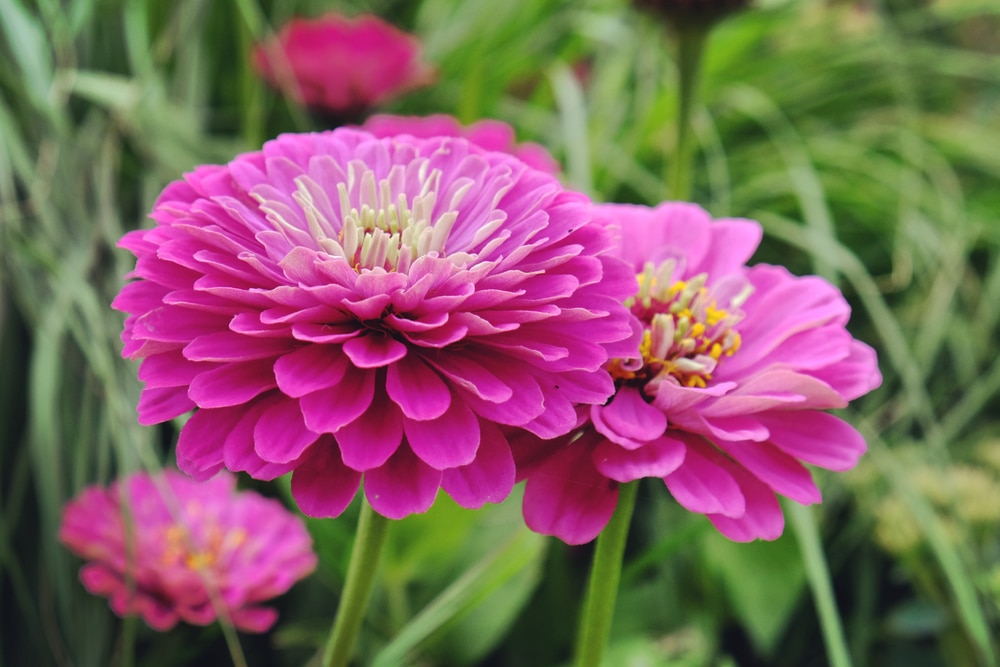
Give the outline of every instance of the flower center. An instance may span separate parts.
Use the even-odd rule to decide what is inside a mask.
[[[202,570],[215,564],[223,554],[242,545],[246,541],[247,535],[245,529],[239,528],[225,532],[213,523],[206,530],[204,544],[195,545],[196,540],[189,531],[179,525],[168,526],[163,533],[164,548],[161,558],[163,566],[181,565],[193,570]]]
[[[672,280],[677,262],[668,260],[655,269],[650,262],[638,276],[639,292],[625,304],[644,324],[645,329],[640,348],[641,357],[634,359],[613,359],[608,368],[616,381],[647,383],[654,381],[667,381],[686,387],[706,388],[722,358],[732,356],[741,346],[741,336],[734,328],[744,317],[740,307],[749,296],[752,288],[748,285],[721,306],[712,290],[706,287],[708,276],[703,273],[686,280]]]
[[[272,200],[261,194],[254,195],[274,227],[295,243],[301,243],[307,235],[326,253],[346,259],[356,271],[376,269],[406,272],[416,258],[433,252],[444,258],[446,254],[446,244],[458,216],[458,207],[474,183],[470,178],[467,183],[452,183],[445,193],[441,189],[442,171],[428,167],[426,160],[415,160],[407,164],[393,165],[385,178],[380,179],[361,162],[352,162],[336,187],[337,201],[333,203],[327,192],[311,176],[303,174],[295,178],[297,189],[291,196],[302,210],[308,229],[304,230],[290,221],[296,216],[285,203]],[[452,252],[446,256],[457,266],[467,262],[473,257],[466,252]],[[447,198],[438,203],[441,194]],[[334,224],[338,216],[341,224]]]

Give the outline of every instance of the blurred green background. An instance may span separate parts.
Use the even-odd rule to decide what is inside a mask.
[[[693,197],[715,215],[757,218],[767,234],[755,261],[782,262],[798,273],[818,273],[839,284],[854,306],[851,332],[877,348],[885,383],[845,412],[869,439],[870,452],[851,474],[818,474],[826,501],[818,508],[787,508],[786,536],[773,543],[733,544],[716,534],[706,519],[680,510],[660,483],[642,486],[606,665],[935,666],[997,665],[1000,574],[1000,225],[1000,6],[993,0],[760,0],[753,9],[724,21],[711,37],[694,124],[698,142]],[[226,639],[219,627],[180,627],[162,634],[112,615],[105,600],[88,596],[76,577],[80,562],[55,542],[61,505],[85,486],[134,469],[173,465],[174,426],[138,427],[135,367],[119,358],[121,315],[108,308],[133,260],[114,244],[125,231],[140,226],[161,188],[198,164],[224,162],[282,132],[315,129],[307,114],[258,81],[246,60],[251,45],[295,14],[374,12],[420,37],[438,83],[394,101],[382,111],[407,114],[450,113],[467,123],[486,116],[504,120],[562,160],[566,183],[601,200],[654,204],[666,198],[665,174],[673,150],[676,94],[672,41],[660,24],[621,1],[445,0],[351,2],[231,0],[0,0],[0,661],[6,665],[220,665],[243,659],[252,666],[306,665],[328,631],[352,541],[356,507],[337,520],[309,522],[322,561],[318,571],[277,602],[283,616],[272,633]],[[361,642],[359,664],[541,666],[567,662],[591,547],[569,547],[526,531],[516,494],[507,503],[473,514],[440,497],[433,511],[396,524]],[[288,499],[286,483],[264,484],[243,484]]]

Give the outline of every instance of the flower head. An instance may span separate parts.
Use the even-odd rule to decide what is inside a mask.
[[[126,312],[123,355],[143,360],[138,373],[146,384],[138,408],[141,423],[162,422],[198,408],[179,434],[178,466],[202,479],[225,467],[267,480],[294,470],[291,488],[302,510],[314,516],[338,516],[354,496],[363,473],[365,495],[377,512],[394,519],[429,508],[441,487],[466,508],[502,500],[514,485],[515,469],[509,446],[496,424],[518,426],[547,439],[567,432],[576,425],[575,403],[602,403],[615,390],[606,363],[632,350],[633,326],[622,302],[635,288],[635,276],[625,263],[612,256],[613,238],[602,226],[590,224],[591,208],[584,196],[564,191],[555,179],[505,154],[483,151],[462,138],[377,138],[363,131],[344,129],[320,134],[285,135],[224,166],[203,166],[167,188],[154,207],[155,228],[126,234],[120,244],[138,256],[132,282],[124,287],[113,306]]]
[[[421,60],[420,45],[416,39],[373,15],[361,15],[352,19],[334,13],[314,19],[295,18],[282,27],[275,39],[255,47],[252,59],[255,69],[271,84],[304,105],[342,115],[348,115],[381,103],[404,92],[429,84],[434,78],[434,70]]]
[[[72,551],[89,562],[80,571],[81,580],[91,594],[108,596],[112,610],[121,616],[137,613],[154,629],[168,630],[180,620],[204,626],[221,617],[244,631],[264,632],[278,619],[276,610],[258,605],[285,592],[298,580],[312,573],[317,561],[310,536],[300,520],[276,502],[253,492],[236,492],[234,476],[223,474],[207,482],[198,482],[175,471],[166,470],[158,474],[137,473],[108,487],[90,486],[65,506],[58,538]]]
[[[501,121],[490,119],[480,120],[469,126],[463,126],[452,117],[441,114],[424,117],[397,116],[386,114],[378,114],[371,117],[362,125],[363,129],[379,137],[388,137],[406,134],[421,138],[440,137],[461,137],[486,150],[503,152],[513,155],[533,168],[557,176],[561,170],[559,164],[543,146],[533,143],[516,143],[513,129],[507,124]]]
[[[591,406],[583,416],[584,425],[551,448],[516,448],[522,476],[527,478],[523,510],[530,527],[574,544],[591,540],[603,529],[616,505],[617,485],[644,477],[660,477],[678,502],[691,511],[705,514],[724,535],[738,541],[778,538],[784,527],[776,493],[806,504],[820,501],[820,494],[803,462],[838,471],[852,468],[866,448],[863,439],[851,426],[822,410],[842,407],[881,384],[874,351],[845,331],[850,308],[837,289],[819,277],[795,277],[779,266],[745,266],[761,239],[761,226],[748,220],[711,220],[707,213],[693,204],[667,203],[655,208],[621,205],[600,205],[597,217],[618,230],[620,254],[638,273],[639,290],[626,302],[644,333],[637,350],[609,362],[617,393],[606,405]]]

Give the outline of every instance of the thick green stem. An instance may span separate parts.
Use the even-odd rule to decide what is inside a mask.
[[[366,501],[362,501],[362,507],[348,569],[345,585],[329,640],[324,653],[323,666],[328,667],[346,667],[351,659],[355,642],[370,599],[378,568],[381,553],[388,531],[390,520],[376,513]]]
[[[611,519],[597,540],[577,637],[575,667],[596,667],[600,665],[610,632],[618,589],[626,540],[635,504],[639,481],[620,485],[617,506]]]
[[[678,97],[677,136],[674,155],[670,165],[668,180],[670,198],[676,201],[688,201],[692,193],[692,166],[694,154],[694,138],[691,126],[691,115],[696,99],[702,56],[710,29],[708,25],[689,24],[675,31],[678,43],[678,56],[677,60],[679,80]]]

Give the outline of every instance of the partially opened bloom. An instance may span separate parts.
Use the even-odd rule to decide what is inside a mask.
[[[416,38],[396,28],[374,15],[362,15],[352,18],[332,13],[315,19],[295,18],[283,26],[275,38],[255,47],[252,57],[254,68],[270,83],[304,105],[346,116],[384,102],[405,92],[428,84],[434,79],[434,70],[422,60],[420,44]]]
[[[277,611],[259,604],[283,593],[314,570],[317,561],[310,536],[300,520],[277,502],[252,492],[236,492],[234,476],[226,474],[201,483],[175,471],[166,470],[154,475],[138,472],[108,487],[90,486],[65,506],[58,538],[76,554],[89,562],[81,569],[80,578],[90,593],[108,597],[112,610],[120,616],[138,614],[154,629],[167,630],[180,621],[206,626],[221,617],[243,631],[264,632],[277,620]]]
[[[555,175],[561,173],[560,165],[543,146],[531,142],[517,143],[513,128],[501,121],[490,119],[480,120],[468,126],[464,126],[451,116],[440,114],[423,117],[377,114],[366,120],[361,128],[377,136],[388,137],[407,134],[418,138],[443,137],[461,137],[486,150],[503,152],[513,155],[533,168]]]
[[[342,129],[321,134],[285,135],[223,166],[204,166],[167,187],[153,209],[156,228],[129,233],[120,243],[137,256],[136,270],[113,305],[126,312],[124,356],[143,360],[138,373],[146,384],[138,408],[142,424],[162,422],[198,408],[179,434],[178,466],[201,479],[225,467],[267,480],[294,470],[291,489],[303,511],[314,516],[337,516],[350,503],[364,473],[364,491],[374,510],[393,519],[428,509],[441,487],[466,508],[502,500],[513,487],[515,471],[509,445],[496,424],[521,427],[546,439],[564,434],[576,424],[575,403],[601,403],[615,390],[605,364],[634,347],[632,323],[622,302],[636,288],[632,269],[612,255],[614,240],[602,226],[590,224],[590,204],[582,195],[564,191],[556,180],[503,153],[482,151],[462,138],[378,138],[358,130]]]
[[[639,291],[626,302],[645,333],[639,348],[609,364],[618,392],[608,403],[583,410],[581,427],[549,448],[537,447],[526,437],[516,447],[521,475],[527,478],[524,500],[525,519],[531,528],[575,544],[591,540],[604,528],[616,505],[618,485],[645,477],[661,478],[682,507],[706,515],[725,536],[738,541],[778,538],[784,528],[777,493],[804,504],[819,502],[820,493],[803,463],[838,471],[853,467],[866,447],[861,435],[847,423],[823,410],[841,407],[881,384],[874,351],[845,331],[850,308],[838,290],[820,277],[796,277],[780,266],[745,266],[761,239],[761,226],[748,220],[712,220],[704,210],[692,204],[667,203],[655,208],[603,204],[597,216],[618,232],[620,254],[639,274]]]

